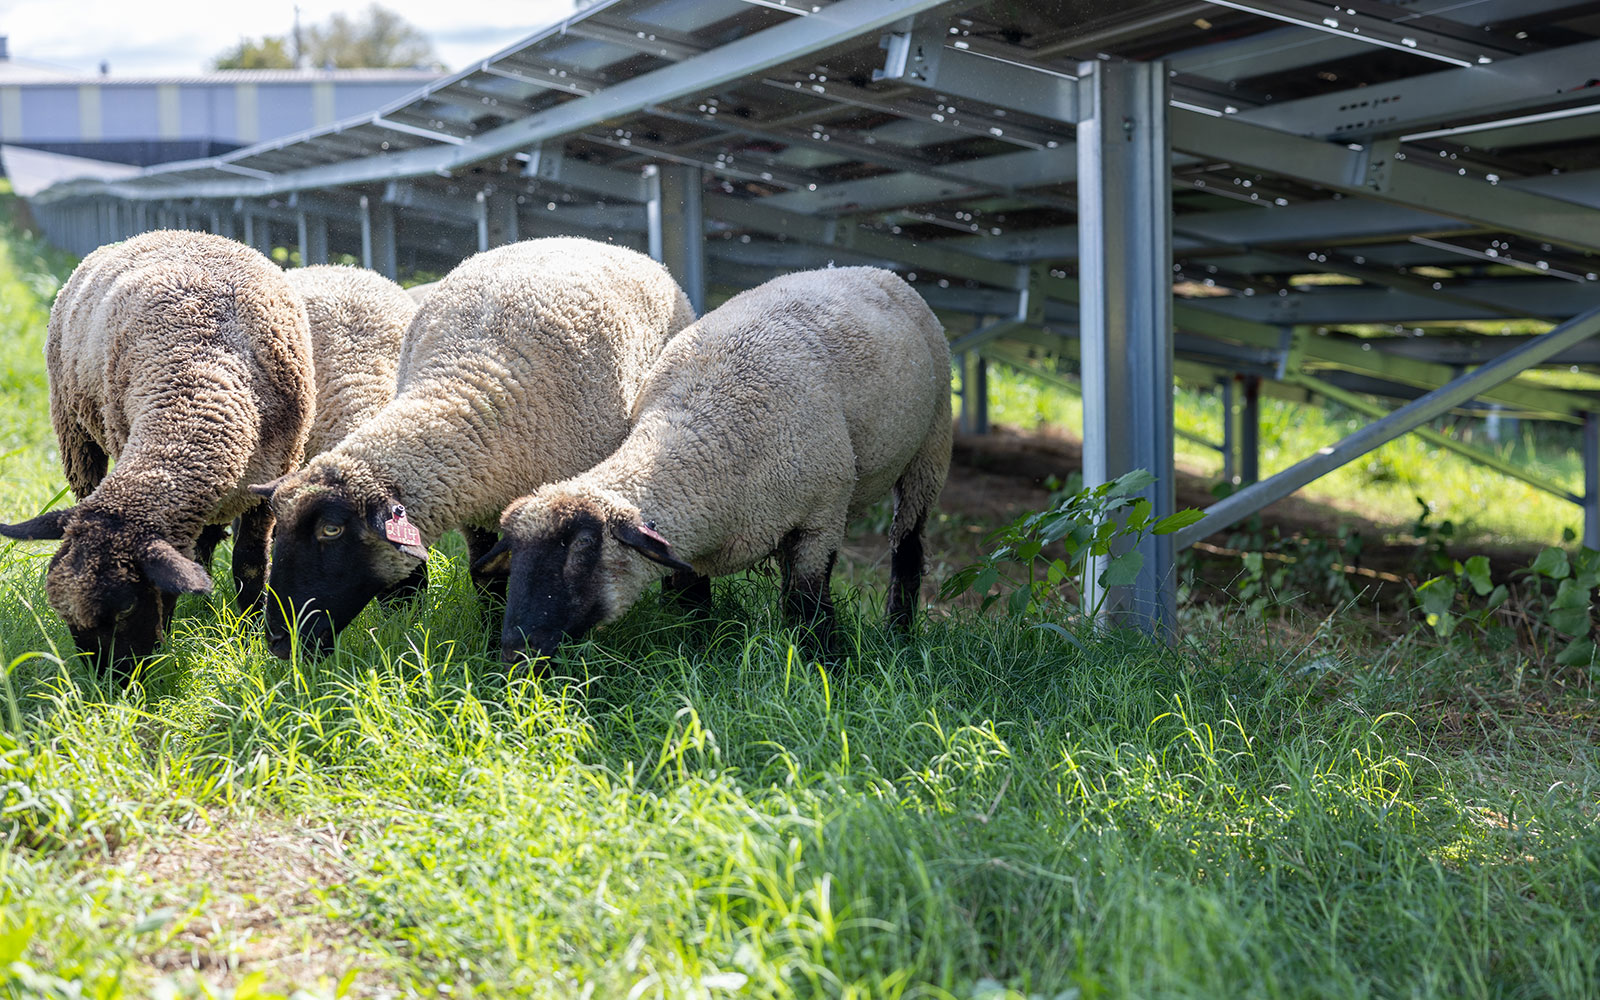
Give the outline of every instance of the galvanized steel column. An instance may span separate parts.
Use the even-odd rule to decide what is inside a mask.
[[[705,310],[704,226],[701,167],[661,164],[646,174],[650,197],[647,207],[650,255],[664,264],[686,293],[697,315]]]
[[[1260,397],[1262,378],[1256,374],[1244,377],[1244,390],[1242,394],[1240,448],[1239,481],[1242,486],[1260,480]]]
[[[1170,152],[1165,136],[1169,81],[1164,64],[1097,61],[1082,64],[1085,114],[1078,126],[1080,305],[1084,415],[1084,484],[1093,487],[1141,467],[1155,475],[1157,481],[1143,492],[1159,518],[1174,510],[1173,421],[1173,362]],[[1151,536],[1138,546],[1144,560],[1133,585],[1114,587],[1104,596],[1103,613],[1110,622],[1167,634],[1175,622],[1174,548],[1170,536]],[[1102,558],[1089,572],[1091,588],[1105,565]]]
[[[1588,411],[1584,416],[1583,441],[1584,484],[1582,509],[1583,513],[1582,545],[1587,548],[1600,550],[1600,414]]]
[[[363,266],[395,279],[397,271],[397,260],[393,206],[383,201],[374,201],[364,194],[360,200],[361,242]]]
[[[328,261],[328,247],[327,218],[321,214],[302,210],[297,213],[298,244],[301,256],[301,266],[325,265]]]

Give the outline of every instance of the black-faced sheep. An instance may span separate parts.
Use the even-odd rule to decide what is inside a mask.
[[[785,607],[792,617],[821,623],[830,642],[833,626],[828,581],[849,520],[893,490],[889,621],[905,630],[920,599],[923,523],[942,489],[951,454],[949,351],[940,324],[917,294],[893,273],[873,268],[839,268],[788,275],[736,296],[673,339],[640,392],[633,429],[615,453],[588,472],[540,489],[510,505],[502,520],[503,538],[479,564],[480,571],[510,573],[502,643],[504,659],[550,654],[561,641],[622,615],[652,581],[674,570],[673,586],[705,601],[709,596],[707,577],[743,570],[776,552],[780,559]]]
[[[232,559],[238,606],[248,610],[262,594],[271,511],[248,491],[248,485],[283,474],[300,464],[314,405],[313,361],[306,314],[280,269],[256,251],[226,238],[188,231],[155,231],[92,252],[75,270],[52,306],[46,345],[51,413],[66,477],[79,503],[15,525],[0,525],[0,533],[13,538],[62,540],[45,579],[48,600],[69,626],[76,644],[117,675],[154,649],[170,620],[178,594],[210,591],[209,560],[229,521],[241,519]]]
[[[430,291],[407,332],[401,355],[396,398],[331,449],[313,458],[303,470],[260,488],[278,516],[267,617],[269,647],[280,657],[292,654],[288,615],[297,615],[303,648],[320,650],[376,595],[413,574],[431,544],[450,528],[462,528],[474,560],[490,548],[503,507],[538,484],[575,474],[608,455],[624,437],[635,393],[667,339],[694,319],[687,299],[663,267],[635,251],[583,239],[548,238],[502,246],[465,260]]]

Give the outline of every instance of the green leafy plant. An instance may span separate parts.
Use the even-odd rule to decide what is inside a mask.
[[[1241,551],[1241,572],[1237,582],[1236,595],[1253,615],[1261,616],[1277,601],[1294,595],[1309,594],[1336,604],[1356,598],[1356,588],[1351,584],[1347,568],[1358,563],[1363,547],[1362,536],[1341,524],[1334,534],[1304,533],[1283,536],[1275,525],[1265,529],[1259,516],[1254,516],[1227,539],[1226,547]]]
[[[992,552],[946,579],[940,594],[947,601],[971,590],[982,596],[982,611],[1002,601],[1013,616],[1038,616],[1051,606],[1065,601],[1069,588],[1075,593],[1076,610],[1089,617],[1098,614],[1107,588],[1133,583],[1143,565],[1143,556],[1135,546],[1147,536],[1171,534],[1203,518],[1203,511],[1187,509],[1156,519],[1150,501],[1137,495],[1157,479],[1146,470],[1134,470],[1112,481],[1088,488],[1075,488],[1076,481],[1052,495],[1049,508],[1023,516],[988,536],[985,543],[997,546]],[[1108,557],[1092,592],[1081,584],[1094,557]],[[1047,547],[1059,546],[1060,554],[1046,554]]]
[[[1482,555],[1451,563],[1447,572],[1429,579],[1415,588],[1417,606],[1439,639],[1466,641],[1484,637],[1501,646],[1521,632],[1532,648],[1544,656],[1557,649],[1552,661],[1561,666],[1584,666],[1595,662],[1597,650],[1592,633],[1593,623],[1590,610],[1600,585],[1600,552],[1582,547],[1570,555],[1562,548],[1550,546],[1543,549],[1528,566],[1514,572],[1527,581],[1518,589],[1491,580],[1489,559]]]

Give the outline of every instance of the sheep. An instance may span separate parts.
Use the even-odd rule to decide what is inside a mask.
[[[396,283],[374,271],[356,267],[323,265],[292,269],[285,274],[302,301],[309,323],[317,385],[315,411],[304,453],[314,456],[328,449],[393,398],[402,338],[417,309],[417,301]]]
[[[306,308],[310,327],[317,382],[316,410],[305,449],[306,456],[319,455],[347,436],[353,429],[388,403],[394,396],[399,354],[404,334],[422,299],[375,271],[356,267],[322,265],[293,269],[286,274]],[[380,600],[401,600],[426,590],[428,579],[425,561],[409,577],[380,593]]]
[[[46,344],[51,416],[66,476],[78,503],[13,525],[0,525],[0,533],[10,538],[63,540],[46,573],[47,599],[100,669],[125,680],[134,661],[152,652],[171,620],[177,594],[210,592],[209,561],[229,522],[240,521],[232,562],[238,608],[250,610],[262,594],[271,512],[246,487],[294,469],[301,460],[315,402],[312,349],[306,313],[280,269],[254,249],[222,237],[189,231],[155,231],[95,250],[75,269],[51,308]]]
[[[321,652],[378,592],[407,578],[427,557],[427,547],[450,528],[462,528],[474,561],[493,544],[500,513],[508,502],[540,484],[575,474],[605,457],[625,436],[633,397],[666,340],[694,319],[687,298],[662,266],[634,251],[581,238],[546,238],[507,245],[470,257],[442,279],[424,300],[404,339],[394,400],[295,474],[254,488],[269,499],[277,518],[267,615],[268,647],[281,658],[293,654],[289,622],[298,615],[302,649]]]
[[[542,488],[508,506],[502,518],[503,539],[477,564],[480,573],[510,574],[502,641],[503,660],[551,655],[563,638],[580,639],[590,628],[621,616],[653,580],[671,571],[667,586],[702,606],[710,602],[709,578],[751,567],[777,553],[785,608],[792,618],[816,623],[831,650],[835,628],[828,581],[849,520],[893,490],[888,618],[897,630],[908,631],[921,592],[923,526],[943,487],[951,455],[949,352],[940,323],[910,286],[890,272],[866,266],[791,273],[736,296],[673,339],[640,392],[631,433],[612,456],[578,476]]]

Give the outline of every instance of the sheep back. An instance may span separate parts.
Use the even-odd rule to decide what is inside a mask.
[[[346,266],[314,266],[286,271],[286,276],[305,306],[309,322],[317,385],[315,413],[305,448],[307,455],[318,455],[345,437],[351,430],[386,405],[394,395],[398,357],[403,336],[417,310],[416,300],[396,283],[372,270]]]
[[[63,455],[82,452],[85,438],[124,466],[137,455],[139,467],[163,470],[121,492],[120,504],[151,507],[142,520],[157,524],[190,519],[193,523],[169,526],[179,534],[197,532],[204,523],[227,523],[257,501],[244,487],[294,468],[301,460],[314,404],[314,366],[306,313],[280,270],[254,249],[215,235],[186,231],[154,231],[91,252],[71,275],[51,310],[46,345],[51,414]],[[70,483],[81,498],[97,485],[86,480]]]
[[[414,518],[429,539],[459,523],[493,529],[506,502],[535,486],[583,471],[610,453],[624,438],[634,398],[666,342],[694,318],[686,296],[660,264],[630,249],[578,238],[543,238],[506,245],[470,257],[439,282],[425,298],[404,338],[393,402],[330,451],[329,460],[349,459],[385,469],[402,496],[419,497]]]

